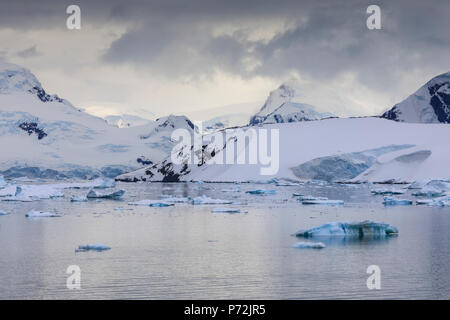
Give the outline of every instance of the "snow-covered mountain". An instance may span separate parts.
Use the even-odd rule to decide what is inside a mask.
[[[201,151],[196,152],[194,157],[196,161],[192,163],[192,149],[188,146],[182,146],[177,156],[177,162],[182,164],[174,164],[170,157],[161,162],[140,170],[119,176],[117,180],[130,181],[209,181],[226,182],[267,181],[274,178],[279,179],[306,180],[315,179],[332,181],[377,182],[403,182],[424,181],[434,179],[450,179],[450,153],[446,147],[450,137],[450,126],[443,124],[434,125],[410,123],[401,123],[374,117],[370,118],[327,119],[302,123],[287,123],[265,124],[260,127],[245,127],[246,137],[238,137],[238,129],[230,130],[223,140],[222,144],[208,143],[213,135],[208,135],[204,137]],[[238,164],[236,158],[249,159],[249,149],[260,155],[261,149],[260,140],[261,136],[259,130],[273,130],[278,130],[279,136],[278,171],[270,175],[261,174],[261,168],[267,168],[268,164],[254,163]],[[230,147],[234,155],[232,163],[224,164]],[[265,147],[262,154],[269,154]],[[275,162],[276,155],[271,156]]]
[[[8,177],[26,176],[33,177],[39,176],[53,178],[75,176],[85,178],[101,175],[112,176],[164,159],[170,152],[174,143],[170,138],[173,128],[184,128],[192,131],[195,127],[186,117],[172,116],[161,118],[146,125],[120,129],[107,124],[105,120],[88,114],[75,107],[68,101],[47,93],[38,80],[29,70],[13,64],[0,63],[0,150],[0,173]]]
[[[277,89],[270,92],[269,96],[260,111],[251,117],[249,124],[254,125],[261,124],[294,122],[305,121],[319,120],[321,119],[334,117],[336,116],[328,112],[324,113],[318,112],[313,106],[306,104],[291,101],[296,97],[296,92],[294,87],[288,84],[283,84]]]
[[[384,113],[381,117],[388,119],[402,122],[421,123],[450,123],[450,71],[433,78],[413,94],[403,101],[397,104],[392,108]]]
[[[130,127],[139,126],[148,124],[151,120],[140,117],[135,115],[126,114],[122,114],[120,115],[111,115],[104,117],[108,124],[121,128],[125,128]]]
[[[226,115],[215,117],[209,120],[202,122],[203,131],[209,133],[228,128],[239,126],[244,126],[246,123],[246,119],[245,114],[226,114]]]

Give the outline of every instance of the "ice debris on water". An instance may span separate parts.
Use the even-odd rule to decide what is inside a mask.
[[[399,199],[392,197],[386,197],[388,196],[384,197],[383,204],[386,205],[412,205],[413,201],[408,199]]]
[[[413,193],[414,196],[430,197],[440,197],[444,196],[448,193],[450,193],[450,182],[439,180],[432,180],[427,183],[418,191]]]
[[[275,190],[255,189],[257,190],[254,190],[246,191],[246,193],[254,195],[271,195],[275,194]]]
[[[420,205],[439,206],[450,206],[450,197],[446,196],[444,197],[437,198],[431,199],[420,199],[416,200],[416,205]]]
[[[16,186],[12,185],[0,190],[0,200],[5,201],[13,201],[26,202],[45,199],[50,199],[58,197],[64,197],[64,194],[58,189],[51,185],[26,185]]]
[[[173,206],[174,204],[172,203],[160,200],[150,200],[146,199],[144,200],[137,201],[131,202],[129,202],[128,205],[142,206],[159,207],[164,207]]]
[[[73,195],[70,200],[72,202],[86,202],[88,200],[86,196],[77,196]]]
[[[54,213],[50,212],[46,212],[34,210],[30,210],[25,216],[31,218],[36,218],[53,217],[61,217],[61,215]]]
[[[222,207],[218,207],[211,209],[211,212],[214,213],[239,213],[242,211],[238,208]]]
[[[192,199],[189,197],[165,197],[167,198],[163,198],[163,201],[167,203],[187,203],[191,201]]]
[[[294,236],[307,238],[319,236],[325,236],[329,237],[334,236],[342,236],[362,238],[367,237],[383,237],[398,234],[398,230],[397,228],[386,223],[375,222],[367,220],[360,222],[333,222],[324,224],[318,227],[299,231],[294,234]]]
[[[10,213],[8,212],[0,211],[0,216],[7,215]]]
[[[116,200],[121,199],[125,192],[123,189],[110,193],[103,194],[96,191],[92,189],[92,190],[89,191],[87,195],[87,198],[96,199],[109,199]]]
[[[227,200],[217,199],[210,198],[204,195],[197,197],[192,199],[191,203],[194,205],[198,205],[215,204],[231,204],[232,202],[231,200]]]
[[[96,251],[103,251],[110,250],[111,248],[105,245],[99,244],[96,244],[92,245],[81,245],[74,251],[77,252]]]
[[[302,204],[307,205],[343,205],[345,201],[341,200],[337,200],[323,199],[312,199],[310,200],[302,200]]]
[[[370,191],[372,192],[371,193],[375,195],[395,195],[404,194],[405,192],[404,190],[392,189],[374,189]]]
[[[324,243],[320,242],[298,242],[293,245],[294,248],[307,249],[322,249],[326,247]]]

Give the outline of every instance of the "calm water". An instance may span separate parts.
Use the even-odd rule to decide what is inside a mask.
[[[65,190],[66,198],[23,203],[0,202],[0,211],[10,211],[10,215],[0,217],[0,299],[270,299],[356,299],[404,298],[409,299],[450,299],[450,208],[436,208],[424,206],[405,206],[383,207],[381,196],[371,196],[367,186],[314,185],[289,187],[241,184],[241,192],[224,192],[220,190],[240,187],[232,184],[118,184],[127,191],[123,201],[91,201],[84,203],[70,203],[70,194],[86,194],[87,190]],[[373,241],[346,240],[324,241],[328,246],[321,250],[292,248],[294,243],[301,240],[290,235],[298,230],[333,221],[349,221],[366,219],[387,222],[399,228],[399,237]],[[231,198],[240,203],[238,207],[249,212],[245,214],[213,214],[211,205],[194,206],[182,204],[167,208],[156,208],[128,206],[126,202],[144,199],[159,199],[163,194],[177,196],[195,196],[205,194],[214,198],[227,199]],[[346,200],[344,207],[303,206],[292,197],[293,192]],[[366,286],[366,267],[377,264],[381,269],[381,290],[368,290]],[[78,265],[81,269],[81,290],[66,289],[66,270],[69,265]],[[59,212],[64,217],[58,218],[26,219],[24,215],[31,209]],[[111,247],[110,251],[74,253],[77,245],[102,243]],[[245,194],[245,190],[258,189],[276,189],[276,195],[260,196]]]

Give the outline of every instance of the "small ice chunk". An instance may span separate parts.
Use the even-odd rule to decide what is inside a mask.
[[[123,189],[110,193],[102,194],[92,189],[92,190],[89,191],[87,195],[87,198],[104,199],[111,199],[116,200],[121,199],[125,192]]]
[[[73,195],[70,200],[72,202],[86,202],[88,200],[87,197],[83,196],[79,196]]]
[[[241,212],[239,208],[220,207],[219,207],[216,207],[211,210],[212,213],[239,213]]]
[[[32,210],[31,210],[24,216],[31,218],[36,218],[53,217],[61,217],[61,215],[55,213],[47,212]]]
[[[162,199],[167,203],[187,203],[191,201],[191,198],[189,197],[169,197]]]
[[[231,204],[232,202],[231,200],[227,200],[215,199],[210,198],[204,195],[192,199],[192,204],[194,205],[213,204]]]
[[[305,195],[307,196],[301,196],[297,199],[300,201],[306,201],[323,200],[328,200],[328,198],[326,197],[316,197],[309,195]]]
[[[0,211],[0,216],[7,215],[10,213],[8,212]]]
[[[305,249],[303,248],[314,249],[322,249],[326,247],[324,243],[320,242],[298,242],[293,245],[294,248],[298,248]]]
[[[375,195],[393,195],[404,194],[405,192],[404,190],[392,189],[374,189],[370,191],[372,192],[371,193]]]
[[[152,200],[144,199],[146,200],[142,200],[133,202],[129,202],[128,205],[142,206],[159,207],[164,207],[173,206],[174,204],[172,203],[160,200]]]
[[[96,251],[103,251],[110,250],[111,248],[105,245],[99,244],[95,244],[91,245],[81,245],[74,251],[77,252]]]
[[[280,181],[274,184],[277,186],[299,186],[299,183],[296,183],[288,181]]]
[[[361,222],[335,222],[327,223],[318,227],[298,231],[294,236],[306,238],[320,236],[343,236],[363,238],[364,237],[383,237],[391,235],[398,234],[398,230],[397,228],[386,223],[380,223],[366,220]]]
[[[345,201],[341,200],[328,200],[330,199],[322,200],[318,199],[315,199],[311,200],[302,200],[302,204],[307,205],[343,205]]]
[[[450,197],[444,196],[446,197],[442,197],[433,199],[422,199],[416,200],[416,205],[420,205],[439,206],[450,206]]]
[[[383,204],[388,205],[412,205],[413,201],[408,199],[399,199],[392,197],[384,197]]]
[[[299,193],[293,193],[292,195],[295,197],[300,197],[305,196],[303,194]]]
[[[223,189],[220,190],[223,192],[240,192],[240,188],[238,186],[237,188]]]
[[[265,195],[269,194],[271,195],[275,194],[275,190],[255,189],[257,190],[254,190],[246,191],[246,193],[254,195]]]

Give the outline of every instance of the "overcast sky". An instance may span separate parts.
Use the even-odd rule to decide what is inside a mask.
[[[339,0],[306,1],[298,0],[231,0],[223,1],[201,0],[165,0],[129,1],[107,0],[103,1],[23,0],[8,1],[0,0],[0,59],[27,67],[38,77],[48,92],[57,94],[75,104],[99,115],[125,113],[160,116],[170,113],[190,115],[199,110],[227,110],[220,106],[243,104],[264,101],[269,92],[284,82],[296,79],[305,102],[340,115],[370,115],[377,114],[408,96],[432,77],[450,70],[450,0],[391,0],[387,1]],[[366,26],[367,6],[375,3],[381,7],[382,30],[368,30]],[[66,25],[66,6],[77,3],[81,9],[81,30],[67,30]]]

